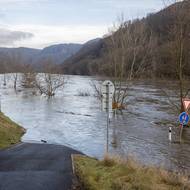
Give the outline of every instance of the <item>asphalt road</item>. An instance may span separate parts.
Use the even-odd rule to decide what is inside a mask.
[[[72,167],[71,154],[79,153],[79,152],[64,146],[45,144],[39,144],[23,143],[11,148],[0,151],[0,190],[67,190],[71,189],[73,176]]]

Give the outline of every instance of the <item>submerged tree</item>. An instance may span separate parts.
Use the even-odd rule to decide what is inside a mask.
[[[16,92],[17,88],[17,84],[19,79],[19,73],[22,72],[22,64],[20,54],[12,53],[13,54],[9,54],[7,58],[8,59],[8,63],[7,70],[10,74],[11,73],[12,78],[13,82],[13,86]]]
[[[60,88],[64,86],[65,82],[65,78],[61,73],[60,75],[58,70],[52,62],[51,60],[48,60],[43,63],[43,65],[44,73],[38,74],[36,77],[36,83],[35,81],[36,86],[41,94],[43,94],[49,98],[55,95],[56,91]]]
[[[117,109],[123,109],[125,106],[125,102],[127,95],[127,91],[130,84],[133,79],[141,76],[141,75],[144,70],[144,65],[146,61],[147,53],[144,48],[146,43],[148,43],[150,40],[149,34],[146,31],[146,23],[138,20],[132,22],[130,21],[126,22],[122,16],[117,24],[115,24],[112,30],[110,30],[109,36],[105,39],[107,46],[107,51],[104,55],[103,61],[105,65],[106,74],[114,78],[115,92],[113,100],[113,107]]]
[[[24,65],[22,68],[22,78],[21,83],[22,87],[27,88],[34,88],[36,85],[36,78],[37,74],[32,67],[33,66],[28,65]]]

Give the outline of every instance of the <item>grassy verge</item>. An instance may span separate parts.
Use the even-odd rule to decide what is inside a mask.
[[[20,140],[25,131],[24,128],[20,127],[19,125],[15,123],[7,117],[2,113],[0,111],[0,149],[9,147],[10,146],[19,142],[20,142]]]
[[[186,190],[190,190],[190,185],[187,178],[157,168],[151,167],[145,167],[130,159],[124,161],[118,158],[110,158],[106,157],[103,161],[99,161],[95,159],[78,155],[73,156],[74,162],[75,172],[79,179],[81,183],[84,187],[83,188],[87,190],[182,190],[182,189]]]

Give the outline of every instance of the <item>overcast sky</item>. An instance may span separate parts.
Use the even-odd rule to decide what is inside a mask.
[[[36,48],[42,48],[51,44],[66,43],[83,43],[91,39],[103,36],[122,13],[123,13],[126,20],[131,19],[144,17],[149,13],[155,12],[163,8],[163,0],[0,0],[0,47],[18,47],[22,46]]]

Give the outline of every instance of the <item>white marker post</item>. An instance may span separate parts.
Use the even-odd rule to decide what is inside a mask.
[[[169,137],[168,135],[169,138],[170,143],[172,140],[172,127],[169,127]]]
[[[3,85],[6,86],[6,74],[4,74],[4,81]]]
[[[115,89],[114,84],[110,81],[107,80],[102,83],[101,93],[102,91],[102,107],[103,111],[106,111],[107,113],[107,136],[106,149],[107,154],[109,150],[109,128],[110,118],[111,114],[110,114],[112,111],[112,102],[113,96]]]

